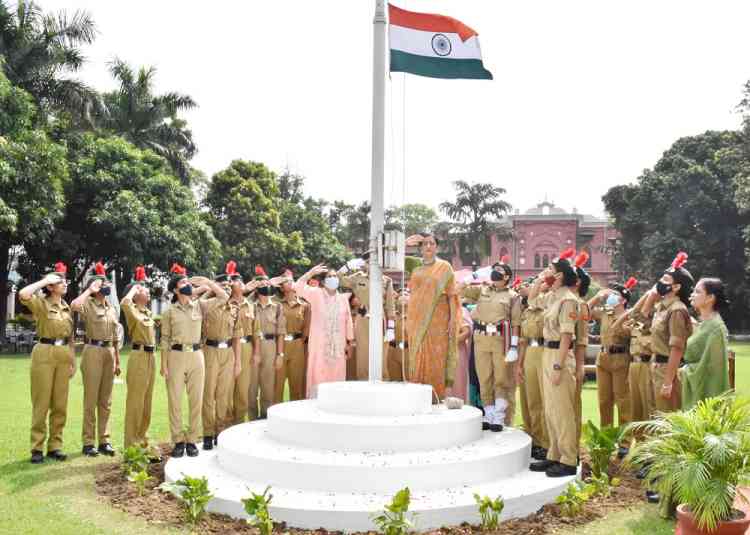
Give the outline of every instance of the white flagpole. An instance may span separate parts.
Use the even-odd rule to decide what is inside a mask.
[[[385,86],[385,47],[386,25],[385,0],[376,0],[373,24],[373,105],[372,132],[371,193],[370,243],[369,272],[370,279],[369,292],[369,381],[382,381],[382,368],[384,343],[383,326],[383,294],[382,273],[378,252],[382,245],[377,241],[384,228],[384,156]]]

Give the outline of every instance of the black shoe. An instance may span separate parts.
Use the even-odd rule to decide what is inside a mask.
[[[493,432],[499,432],[503,431],[503,425],[501,424],[490,424],[489,426],[489,430]]]
[[[218,444],[218,435],[215,435],[213,438],[213,442],[214,446],[217,446]]]
[[[89,457],[97,457],[100,453],[95,449],[93,445],[85,445],[82,450],[82,454]]]
[[[562,463],[556,463],[555,465],[548,468],[545,472],[547,476],[552,478],[573,476],[577,475],[577,466],[573,466]]]
[[[206,436],[204,437],[203,438],[203,450],[212,450],[213,448],[213,437],[211,436]]]
[[[635,477],[640,480],[642,480],[646,478],[648,471],[647,467],[642,467],[636,472]]]
[[[547,449],[546,449],[542,447],[538,446],[534,448],[532,448],[532,458],[536,460],[541,461],[546,460],[547,453]]]
[[[57,449],[56,450],[48,451],[47,456],[48,457],[52,459],[57,461],[62,462],[67,460],[67,455],[62,452],[61,450]]]
[[[109,443],[102,443],[104,444],[100,444],[98,448],[98,452],[104,455],[112,457],[115,456],[115,451]]]
[[[648,490],[647,490],[645,494],[646,494],[646,498],[648,503],[654,504],[658,504],[660,500],[660,497],[658,493],[654,491]]]
[[[624,459],[628,454],[629,452],[629,448],[624,446],[620,446],[618,449],[617,457],[620,459]]]
[[[183,457],[185,450],[185,443],[183,442],[177,442],[179,443],[175,443],[174,447],[170,455],[173,458],[179,458]]]
[[[44,456],[42,451],[36,450],[32,450],[31,453],[31,457],[30,462],[33,464],[42,464],[44,461]]]
[[[485,431],[490,430],[490,424],[487,422],[483,421],[482,424],[482,430]]]
[[[199,451],[195,444],[193,443],[187,443],[186,446],[186,452],[189,458],[190,457],[195,457],[199,455]]]
[[[541,460],[530,464],[529,470],[535,472],[544,472],[553,466],[558,462],[544,459],[546,460]]]

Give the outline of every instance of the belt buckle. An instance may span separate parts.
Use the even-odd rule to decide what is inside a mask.
[[[286,334],[284,337],[284,341],[293,341],[294,339],[293,335],[289,334]]]
[[[539,347],[539,344],[537,340],[532,340],[530,346],[533,347]]]
[[[53,343],[54,346],[60,346],[64,345],[64,340],[60,339],[55,339]]]
[[[405,343],[403,341],[398,343],[398,348],[401,349],[405,349]]]
[[[497,327],[493,324],[487,324],[485,329],[487,334],[490,335],[497,333]]]
[[[246,344],[250,342],[249,337],[241,337],[240,339],[240,343],[242,344]]]
[[[219,342],[217,348],[221,349],[225,349],[229,347],[227,342]]]

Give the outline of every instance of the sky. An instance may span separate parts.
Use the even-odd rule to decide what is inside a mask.
[[[451,181],[490,182],[507,189],[506,200],[522,212],[546,199],[565,209],[598,215],[605,211],[600,197],[612,186],[635,181],[643,169],[651,167],[677,138],[710,130],[738,128],[741,120],[735,109],[750,71],[749,1],[638,0],[622,1],[393,0],[400,8],[454,16],[478,32],[485,65],[494,75],[494,81],[440,80],[395,73],[387,81],[385,205],[421,202],[437,208],[441,201],[456,199]],[[100,33],[95,43],[83,51],[89,60],[80,77],[101,91],[115,88],[106,66],[115,55],[135,66],[154,65],[158,69],[157,92],[178,91],[194,97],[200,107],[186,115],[199,149],[192,163],[210,176],[238,158],[264,162],[276,172],[287,168],[306,177],[306,192],[312,196],[357,203],[370,198],[372,95],[372,23],[375,0],[229,0],[224,2],[149,0],[37,0],[45,10],[89,10]]]

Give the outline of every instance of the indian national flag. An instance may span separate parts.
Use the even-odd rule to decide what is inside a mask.
[[[411,12],[389,4],[390,72],[405,72],[428,77],[456,79],[492,79],[492,74],[483,65],[477,32],[459,21],[450,17],[439,15]]]

